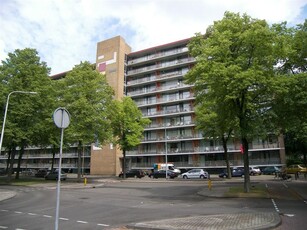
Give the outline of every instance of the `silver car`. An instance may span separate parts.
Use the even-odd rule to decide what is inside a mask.
[[[185,173],[181,174],[181,177],[185,179],[193,179],[198,178],[202,179],[209,178],[209,176],[208,172],[202,169],[192,169]]]
[[[58,178],[58,169],[54,170],[48,173],[45,177],[46,180],[57,180]],[[66,174],[62,171],[61,170],[60,179],[62,180],[66,180],[67,178],[67,174]]]

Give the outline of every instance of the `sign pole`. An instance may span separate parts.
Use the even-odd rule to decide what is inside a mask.
[[[70,116],[68,112],[65,108],[59,108],[55,110],[53,115],[53,119],[56,126],[61,129],[61,137],[60,146],[59,163],[58,170],[57,185],[57,189],[56,200],[57,198],[56,207],[56,211],[55,226],[55,230],[58,230],[59,221],[59,217],[60,197],[60,193],[61,177],[61,173],[62,153],[63,139],[64,133],[64,129],[68,127],[70,122]]]
[[[55,228],[55,230],[58,230],[59,214],[60,198],[60,192],[61,176],[61,170],[62,154],[62,150],[63,140],[64,130],[65,129],[61,128],[61,142],[60,146],[59,163],[58,172],[57,189],[57,193],[56,198],[57,196],[56,211]]]

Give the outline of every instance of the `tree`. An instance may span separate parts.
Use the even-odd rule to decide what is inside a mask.
[[[64,79],[59,80],[62,89],[59,95],[59,105],[66,108],[69,112],[71,116],[70,124],[66,131],[65,135],[71,144],[78,143],[78,179],[80,182],[81,176],[81,154],[83,146],[96,142],[97,140],[102,144],[111,139],[112,133],[110,123],[109,114],[111,114],[112,106],[112,101],[114,93],[113,90],[106,80],[106,76],[93,69],[93,65],[88,62],[81,62],[80,64],[75,66],[66,76]]]
[[[307,75],[307,20],[305,20],[304,24],[300,24],[293,28],[292,27],[288,28],[286,22],[279,24],[273,25],[273,31],[279,37],[275,44],[275,48],[274,52],[278,55],[278,65],[275,67],[279,74],[281,75],[276,82],[282,90],[278,91],[275,95],[274,103],[271,110],[274,123],[279,129],[281,133],[285,134],[285,145],[288,156],[294,155],[291,158],[298,156],[299,159],[303,155],[304,164],[307,164],[306,156],[307,142],[307,125],[306,121],[307,113],[307,95],[306,91]]]
[[[37,92],[39,96],[27,95],[16,93],[11,95],[9,103],[6,126],[5,128],[4,145],[7,149],[12,150],[13,155],[10,156],[11,162],[10,170],[12,170],[14,162],[14,155],[16,147],[20,148],[18,161],[18,165],[16,179],[18,179],[19,175],[20,164],[25,147],[38,143],[37,138],[48,134],[45,132],[44,121],[46,121],[46,116],[50,116],[50,106],[53,99],[48,95],[53,91],[50,87],[50,80],[48,76],[50,71],[45,62],[41,62],[37,52],[35,49],[26,48],[22,50],[17,49],[14,53],[9,53],[7,58],[0,67],[1,88],[6,89],[1,92],[2,104],[6,104],[3,100],[10,92],[17,91],[33,91]],[[11,174],[9,171],[9,178]]]
[[[276,61],[273,54],[274,35],[268,25],[264,20],[253,19],[249,16],[245,14],[241,16],[237,14],[225,11],[224,18],[208,28],[206,37],[198,33],[189,45],[190,54],[195,57],[197,61],[196,65],[190,70],[186,76],[188,83],[195,84],[196,100],[203,100],[204,94],[208,94],[207,99],[214,103],[218,103],[217,108],[222,108],[222,104],[227,105],[228,112],[238,124],[238,128],[236,131],[240,137],[244,151],[244,192],[250,192],[250,186],[248,144],[254,137],[265,131],[263,121],[264,118],[272,100],[274,74],[274,65]],[[203,84],[208,86],[204,89]],[[216,115],[223,116],[223,113]]]
[[[136,146],[140,144],[140,140],[143,135],[144,127],[150,123],[150,120],[142,117],[142,113],[138,108],[133,100],[129,97],[124,97],[122,101],[115,101],[115,109],[113,114],[112,119],[113,134],[115,138],[114,142],[116,143],[123,152],[123,177],[126,178],[126,152],[132,149]]]
[[[234,135],[234,129],[237,127],[236,120],[231,119],[232,117],[228,111],[232,110],[227,109],[227,105],[222,105],[222,103],[218,103],[214,102],[212,104],[212,100],[209,100],[205,97],[209,96],[209,94],[204,94],[205,99],[199,102],[197,102],[196,111],[195,110],[196,116],[196,124],[198,129],[203,131],[205,137],[210,138],[218,137],[222,142],[224,153],[224,157],[226,165],[226,169],[228,173],[228,178],[231,178],[231,173],[227,143],[230,138]],[[220,108],[217,106],[221,106]]]

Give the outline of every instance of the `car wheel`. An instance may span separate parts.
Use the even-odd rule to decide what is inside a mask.
[[[200,179],[204,179],[205,178],[204,175],[200,175]]]
[[[184,174],[183,179],[187,179],[189,178],[185,175]]]

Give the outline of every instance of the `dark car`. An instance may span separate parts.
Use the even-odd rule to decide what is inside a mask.
[[[275,166],[269,166],[265,167],[262,171],[263,174],[265,175],[269,175],[281,172],[280,168],[279,168]]]
[[[242,177],[244,174],[244,170],[243,170],[240,168],[233,168],[235,169],[231,169],[232,178],[233,177]],[[228,177],[228,175],[227,170],[223,170],[223,172],[219,174],[220,179],[221,178],[226,177]]]
[[[58,176],[59,170],[57,169],[52,171],[51,171],[48,173],[47,174],[45,177],[46,180],[58,180]],[[67,175],[62,171],[61,170],[60,178],[61,180],[65,180],[67,179]]]
[[[151,177],[155,179],[160,178],[166,178],[166,170],[157,170],[159,171],[154,171],[151,175]],[[167,177],[173,179],[176,177],[178,177],[178,174],[174,172],[168,170],[167,173]]]
[[[136,169],[133,169],[126,171],[126,178],[132,177],[137,178],[141,178],[145,176],[145,173],[141,170]],[[119,175],[120,178],[123,178],[123,173],[122,171]]]
[[[40,169],[36,172],[38,173],[35,173],[35,177],[38,177],[43,178],[47,175],[48,171],[47,169]]]

